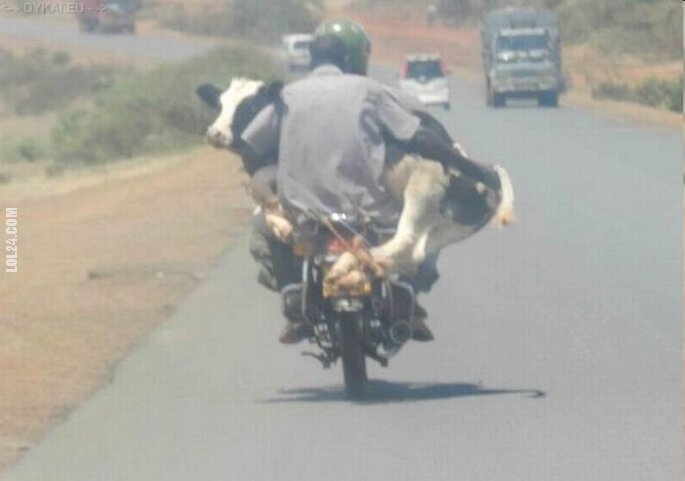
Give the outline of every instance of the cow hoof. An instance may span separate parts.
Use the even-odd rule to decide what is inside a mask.
[[[369,252],[374,263],[380,266],[388,266],[393,263],[391,259],[392,257],[385,252],[382,247],[377,248],[372,248]]]
[[[325,280],[331,282],[340,279],[357,267],[359,263],[359,261],[355,255],[349,252],[344,252],[341,256],[335,263],[327,275]]]
[[[384,278],[391,274],[394,270],[394,263],[389,259],[374,260],[377,268],[377,273],[376,273],[378,277]]]

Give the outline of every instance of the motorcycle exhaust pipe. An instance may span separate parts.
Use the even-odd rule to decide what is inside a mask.
[[[410,324],[406,321],[397,321],[389,328],[388,333],[389,341],[386,341],[380,344],[377,352],[378,356],[386,360],[391,358],[398,353],[401,348],[412,336],[413,330]]]
[[[411,339],[413,331],[411,325],[406,321],[397,321],[390,327],[389,331],[389,335],[392,342],[399,346],[404,344]]]

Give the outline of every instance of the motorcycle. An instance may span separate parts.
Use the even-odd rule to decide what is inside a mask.
[[[282,291],[284,315],[292,321],[306,323],[311,329],[310,343],[319,347],[317,352],[301,353],[319,360],[324,368],[329,368],[340,359],[342,366],[346,396],[353,401],[364,397],[367,381],[366,358],[372,359],[385,368],[389,361],[413,335],[411,325],[415,307],[415,293],[411,284],[399,276],[387,278],[368,255],[368,247],[379,243],[392,234],[373,226],[369,221],[345,214],[333,214],[305,223],[296,230],[292,247],[294,254],[302,260],[302,282],[289,285]],[[345,265],[356,266],[346,271]]]

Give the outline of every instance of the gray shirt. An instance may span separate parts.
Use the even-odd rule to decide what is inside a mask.
[[[258,154],[269,152],[277,143],[279,150],[278,177],[279,198],[284,205],[302,210],[314,210],[320,213],[346,212],[353,213],[360,208],[381,224],[395,225],[401,208],[381,183],[381,177],[388,153],[386,138],[391,137],[399,141],[408,141],[414,136],[421,122],[397,95],[380,83],[366,77],[344,74],[335,66],[327,65],[315,69],[308,77],[288,85],[282,93],[286,108],[280,123],[274,108],[270,106],[261,111],[243,133],[243,139],[251,145]]]

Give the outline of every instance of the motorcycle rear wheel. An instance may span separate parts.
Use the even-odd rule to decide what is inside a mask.
[[[346,396],[351,400],[361,400],[364,396],[367,380],[366,359],[363,347],[363,340],[360,322],[358,313],[341,313],[339,321],[340,329],[340,334],[341,354]]]

